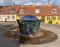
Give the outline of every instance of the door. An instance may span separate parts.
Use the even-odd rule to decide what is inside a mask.
[[[42,23],[46,22],[45,21],[45,16],[42,16]]]

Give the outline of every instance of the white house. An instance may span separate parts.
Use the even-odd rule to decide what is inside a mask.
[[[0,9],[0,21],[16,21],[16,17],[19,10],[19,6],[17,5],[18,6],[12,5],[10,6],[1,6]]]

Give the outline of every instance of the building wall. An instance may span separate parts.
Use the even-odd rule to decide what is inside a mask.
[[[60,24],[60,20],[58,20],[58,16],[55,16],[56,18],[54,21],[52,16],[49,16],[51,18],[48,20],[47,19],[48,15],[47,17],[46,15],[44,20],[46,21],[43,23],[48,24]],[[42,20],[42,16],[40,16],[40,20]],[[39,16],[38,17],[39,19]]]
[[[17,15],[16,18],[16,20],[18,20],[22,18],[24,16],[21,16]]]
[[[50,17],[49,15],[50,19],[48,21],[47,18],[48,16],[44,16],[45,18],[44,17],[44,22],[42,23],[49,24],[60,24],[60,20],[58,20],[58,16],[54,16],[57,18],[54,20],[53,21],[53,16],[51,15]],[[42,17],[43,16],[36,16],[38,19],[43,20]],[[16,19],[20,19],[24,16],[17,16]]]
[[[60,24],[60,20],[58,20],[58,16],[55,16],[56,18],[54,21],[52,16],[51,15],[49,20],[47,20],[47,17],[49,16],[45,16],[45,22],[43,23],[50,24]]]
[[[0,15],[0,21],[16,21],[16,14],[12,14],[6,15],[8,14],[4,15]]]

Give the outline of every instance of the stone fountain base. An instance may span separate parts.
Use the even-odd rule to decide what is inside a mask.
[[[8,31],[4,33],[3,37],[6,38],[10,38],[19,39],[19,42],[23,44],[42,44],[52,42],[56,40],[58,38],[56,34],[50,31],[43,29],[39,29],[39,31],[37,33],[28,35],[27,37],[27,35],[23,35],[19,33],[19,30],[15,29]]]

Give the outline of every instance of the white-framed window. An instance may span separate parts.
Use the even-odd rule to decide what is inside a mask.
[[[20,14],[24,14],[24,9],[20,9]]]
[[[56,16],[52,16],[52,19],[55,20],[56,20]]]
[[[58,16],[58,20],[60,20],[60,16]]]
[[[50,20],[50,16],[47,16],[47,20]]]
[[[38,7],[36,10],[35,8],[35,13],[40,13],[40,9]]]
[[[15,19],[15,16],[12,16],[12,19]]]
[[[52,13],[56,13],[57,11],[57,9],[53,8],[52,11]]]
[[[9,19],[10,19],[10,16],[6,17]]]

